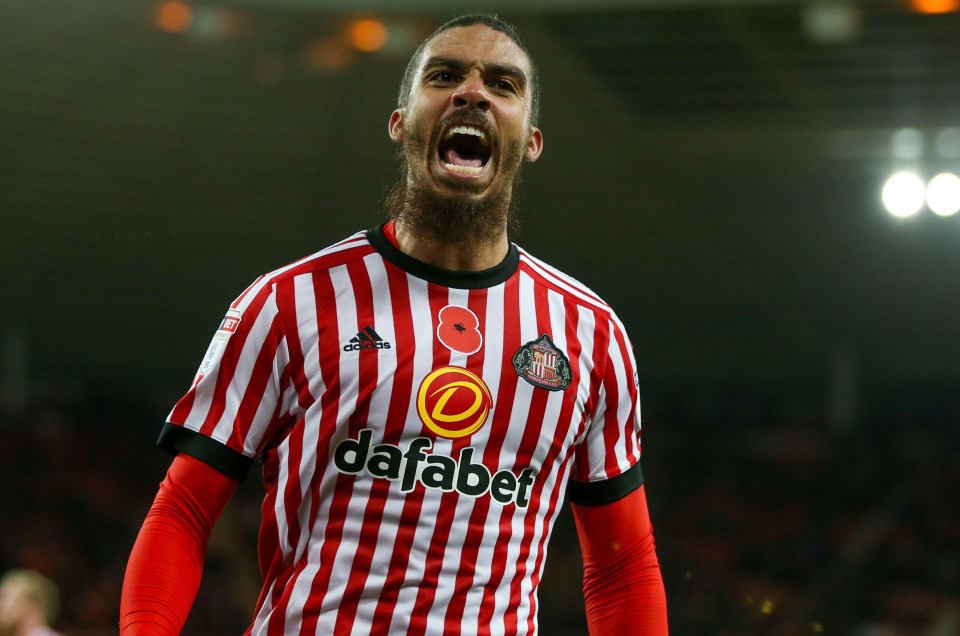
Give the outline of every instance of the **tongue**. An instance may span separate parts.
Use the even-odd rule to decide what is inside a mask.
[[[462,157],[457,153],[455,149],[452,148],[447,150],[444,156],[444,160],[449,164],[459,166],[478,168],[482,167],[483,163],[480,158],[471,159]]]

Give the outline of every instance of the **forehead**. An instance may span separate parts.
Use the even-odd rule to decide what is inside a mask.
[[[439,34],[429,42],[424,49],[420,64],[421,68],[427,60],[437,57],[453,59],[473,65],[510,65],[518,67],[529,77],[530,73],[530,64],[527,55],[508,35],[482,24],[449,29]]]
[[[0,601],[5,603],[18,602],[20,601],[21,597],[25,596],[26,592],[25,586],[20,582],[13,580],[7,580],[0,587]]]

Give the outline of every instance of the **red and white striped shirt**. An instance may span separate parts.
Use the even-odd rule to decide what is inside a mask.
[[[262,460],[266,495],[258,556],[265,579],[250,634],[536,634],[537,592],[551,530],[566,492],[577,503],[603,503],[616,500],[641,485],[639,419],[635,365],[629,341],[612,309],[587,288],[513,245],[501,265],[479,272],[450,272],[411,259],[386,240],[382,227],[353,237],[258,279],[232,304],[202,363],[192,387],[173,409],[159,441],[163,447],[197,457],[240,479],[254,459]]]

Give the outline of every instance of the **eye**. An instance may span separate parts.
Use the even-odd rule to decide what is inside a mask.
[[[496,79],[490,82],[490,86],[496,90],[505,92],[514,93],[518,92],[515,86],[510,80],[500,78],[502,79]]]
[[[456,78],[455,74],[447,70],[439,70],[431,73],[427,76],[428,81],[444,83],[449,83],[454,82]]]

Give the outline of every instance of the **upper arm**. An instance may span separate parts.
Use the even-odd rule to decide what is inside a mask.
[[[637,545],[650,537],[652,530],[644,487],[640,486],[629,494],[615,501],[599,505],[571,504],[585,562],[603,562],[620,554],[626,547]]]
[[[277,297],[276,285],[256,284],[234,302],[213,338],[190,389],[178,402],[171,412],[159,442],[166,449],[198,458],[233,478],[241,479],[276,429],[279,417],[287,408],[284,404],[284,385],[289,358]]]
[[[612,314],[606,324],[596,331],[594,357],[597,371],[585,431],[576,447],[569,491],[571,503],[594,505],[609,503],[621,498],[643,485],[643,477],[640,467],[640,414],[636,366],[631,345],[619,321]]]

